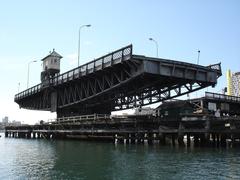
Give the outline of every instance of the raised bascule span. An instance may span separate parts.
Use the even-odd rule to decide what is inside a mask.
[[[218,78],[222,75],[220,63],[208,66],[204,66],[178,61],[159,58],[148,57],[140,55],[133,54],[132,45],[129,45],[78,67],[62,74],[42,74],[43,78],[41,83],[15,95],[14,101],[19,104],[20,108],[35,110],[43,110],[57,112],[58,118],[63,117],[96,113],[105,114],[109,114],[113,111],[133,108],[148,105],[184,95],[204,88],[210,86],[215,86]]]

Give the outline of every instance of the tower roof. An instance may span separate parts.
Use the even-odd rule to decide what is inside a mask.
[[[51,57],[56,57],[60,59],[63,57],[54,50],[56,49],[53,49],[52,53],[50,50],[50,54],[43,58],[42,60],[43,62],[46,58]]]

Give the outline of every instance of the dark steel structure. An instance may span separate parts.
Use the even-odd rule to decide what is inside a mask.
[[[204,96],[200,98],[184,100],[172,100],[166,101],[159,106],[156,110],[156,116],[161,117],[162,120],[173,121],[179,121],[183,118],[181,117],[192,116],[216,116],[216,112],[219,113],[219,117],[239,117],[240,115],[240,97],[221,94],[208,92],[205,92],[205,96]]]
[[[236,96],[231,96],[222,94],[207,92],[205,92],[205,96],[204,97],[190,100],[191,104],[195,105],[194,106],[195,111],[196,111],[204,113],[212,113],[217,110],[219,110],[222,116],[226,115],[227,116],[240,116],[240,110],[239,112],[240,106],[240,97]],[[211,106],[212,104],[212,108]]]
[[[155,58],[132,54],[132,44],[125,47],[62,74],[57,75],[48,79],[44,82],[15,95],[15,101],[22,108],[37,110],[44,110],[56,112],[58,117],[98,113],[103,114],[110,114],[110,111],[127,109],[151,104],[176,97],[210,86],[215,86],[218,78],[221,74],[221,63],[205,67],[205,66],[158,58]]]

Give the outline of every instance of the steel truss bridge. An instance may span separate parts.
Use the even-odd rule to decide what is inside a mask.
[[[15,95],[15,102],[19,104],[20,108],[36,110],[44,110],[56,112],[58,117],[80,115],[97,113],[104,114],[109,114],[111,111],[129,109],[159,102],[187,94],[209,86],[215,86],[217,82],[218,77],[222,75],[220,63],[208,66],[204,66],[172,60],[136,55],[132,53],[132,45],[130,45],[101,57],[62,74],[58,75]]]

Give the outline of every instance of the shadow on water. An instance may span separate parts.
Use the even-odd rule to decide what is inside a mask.
[[[150,146],[146,145],[129,144],[129,145],[67,140],[60,140],[52,141],[40,139],[41,140],[23,139],[11,139],[1,137],[0,142],[1,154],[0,178],[3,179],[90,179],[179,179],[238,179],[240,176],[239,167],[240,169],[240,154],[238,149],[225,149],[203,148],[190,148],[192,149],[154,145]]]

